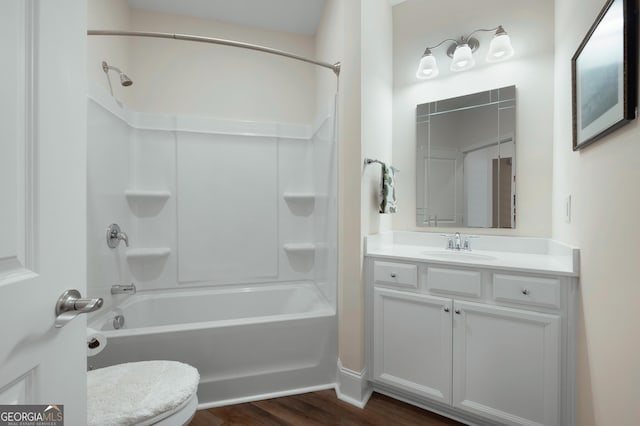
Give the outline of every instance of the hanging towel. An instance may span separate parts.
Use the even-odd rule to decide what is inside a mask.
[[[383,214],[392,213],[396,213],[397,209],[395,190],[395,177],[394,177],[396,170],[394,167],[382,163],[381,195],[381,200],[379,212]]]

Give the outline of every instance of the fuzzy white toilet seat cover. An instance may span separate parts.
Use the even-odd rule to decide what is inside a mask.
[[[88,426],[115,426],[134,425],[166,413],[168,415],[181,406],[196,392],[199,379],[198,370],[189,365],[174,361],[143,361],[116,365],[94,370],[88,372]]]

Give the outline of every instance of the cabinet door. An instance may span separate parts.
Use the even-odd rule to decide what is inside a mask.
[[[448,299],[375,287],[374,294],[373,357],[373,372],[375,380],[439,401],[451,403],[452,300]]]
[[[560,316],[543,314],[528,311],[455,301],[454,305],[453,332],[454,345],[453,356],[453,406],[509,425],[559,425],[560,347]]]

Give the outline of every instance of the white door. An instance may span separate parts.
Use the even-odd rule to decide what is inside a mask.
[[[86,2],[81,0],[2,0],[0,4],[0,185],[0,372],[0,404],[64,404],[65,425],[86,425],[86,378],[85,317],[81,315],[62,328],[54,328],[56,300],[65,290],[75,288],[84,295],[86,288],[86,171],[86,67],[85,62]]]
[[[462,226],[464,217],[463,211],[464,207],[463,170],[463,156],[460,151],[438,147],[431,147],[429,157],[426,161],[427,179],[425,199],[429,200],[427,204],[429,215],[437,219],[439,226]]]
[[[508,425],[536,425],[559,426],[560,346],[560,316],[466,302],[455,301],[453,320],[453,406],[460,409],[487,417]]]
[[[452,300],[421,294],[398,291],[375,287],[374,292],[373,359],[374,379],[447,404],[451,402]]]

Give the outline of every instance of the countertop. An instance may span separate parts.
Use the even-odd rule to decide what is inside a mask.
[[[470,251],[457,251],[445,249],[446,239],[439,234],[416,232],[395,231],[387,233],[367,236],[365,242],[365,256],[408,261],[458,266],[478,267],[510,271],[575,277],[579,276],[579,249],[551,240],[539,238],[517,237],[483,236],[471,240],[472,246],[478,246]]]

